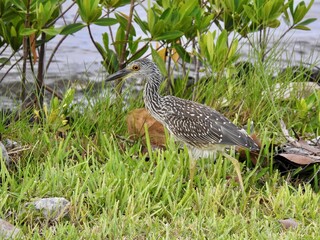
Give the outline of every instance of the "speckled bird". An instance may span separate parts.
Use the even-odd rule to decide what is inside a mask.
[[[234,165],[239,179],[241,188],[243,189],[243,184],[241,176],[240,167],[238,161],[229,155],[224,153],[225,148],[229,146],[240,146],[248,149],[251,151],[259,151],[259,147],[247,133],[244,129],[239,128],[228,119],[220,113],[205,105],[168,95],[163,97],[159,93],[159,88],[164,79],[155,63],[148,59],[144,58],[132,62],[123,69],[109,76],[105,81],[110,81],[122,78],[141,78],[146,80],[143,95],[145,106],[151,115],[158,121],[164,125],[175,139],[187,145],[190,161],[190,185],[192,186],[196,164],[196,160],[205,155],[221,152],[226,157],[230,159]]]

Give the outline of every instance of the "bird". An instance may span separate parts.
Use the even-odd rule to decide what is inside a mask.
[[[197,160],[208,154],[215,154],[219,152],[225,157],[231,160],[235,168],[241,189],[244,191],[244,187],[239,163],[235,158],[225,152],[226,147],[240,146],[251,151],[259,151],[259,147],[251,137],[247,134],[245,130],[238,127],[222,114],[206,105],[169,95],[162,96],[159,92],[160,85],[165,79],[158,67],[153,61],[147,58],[141,58],[130,63],[124,68],[110,75],[106,79],[107,82],[118,79],[137,78],[143,78],[146,82],[143,91],[143,97],[146,109],[156,120],[163,124],[168,131],[176,140],[185,144],[187,148],[189,157],[189,178],[190,182],[189,186],[193,187],[193,182]]]

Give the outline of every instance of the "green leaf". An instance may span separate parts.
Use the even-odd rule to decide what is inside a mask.
[[[16,29],[12,26],[10,29],[10,33],[11,37],[17,37],[17,33]]]
[[[154,61],[157,65],[158,66],[161,73],[165,76],[167,76],[167,71],[165,66],[165,62],[164,61],[158,53],[157,51],[152,48],[151,47],[151,51],[152,57]]]
[[[89,24],[95,21],[101,16],[102,12],[102,10],[100,6],[99,5],[99,0],[78,0],[75,2],[77,2],[79,9],[79,13],[81,17],[81,18],[85,23]]]
[[[136,52],[140,42],[141,42],[141,37],[136,40],[133,40],[132,37],[133,36],[131,36],[128,42],[128,45],[131,53],[134,54]]]
[[[128,21],[127,16],[124,14],[115,14],[117,20],[121,27],[126,30],[127,29]],[[130,30],[129,28],[129,33],[134,36],[136,35],[136,33],[134,28],[131,24]]]
[[[180,31],[177,30],[173,31],[167,32],[155,38],[154,40],[158,41],[161,40],[175,40],[181,37],[184,33]]]
[[[303,25],[295,25],[297,26],[293,27],[293,29],[306,30],[307,31],[312,30],[310,28]]]
[[[116,33],[116,40],[114,44],[115,45],[115,49],[118,55],[120,56],[122,54],[123,46],[124,48],[125,36],[125,30],[121,27],[119,27]]]
[[[47,35],[54,36],[58,35],[63,30],[60,28],[48,28],[46,29],[41,29],[41,31],[46,33]]]
[[[180,6],[178,10],[179,10],[180,15],[182,16],[179,17],[183,20],[184,20],[186,16],[187,17],[192,15],[191,13],[195,11],[199,6],[199,2],[196,0],[188,0],[188,1],[181,6]]]
[[[291,15],[293,16],[294,12],[294,7],[293,9],[294,5],[293,7],[294,1],[295,0],[289,0],[289,7]]]
[[[95,41],[95,46],[96,46],[98,51],[102,57],[103,59],[107,59],[108,55],[107,53],[103,48],[100,43],[96,42]]]
[[[256,12],[253,10],[252,6],[245,5],[244,7],[243,5],[244,9],[245,12],[252,22],[257,23],[258,23],[258,20],[256,16]]]
[[[191,58],[188,52],[179,44],[174,44],[173,46],[175,50],[176,50],[178,54],[181,58],[182,59],[187,62],[189,63],[191,62]]]
[[[60,34],[65,35],[73,34],[73,33],[77,32],[85,27],[87,25],[85,25],[81,23],[74,23],[69,25],[68,25],[64,27],[60,33]]]
[[[2,64],[6,63],[6,65],[11,65],[10,59],[5,57],[0,57],[0,64]]]
[[[104,48],[107,50],[109,49],[109,37],[107,33],[103,33],[102,36]]]
[[[309,11],[312,6],[314,2],[314,0],[311,0],[309,3],[308,7],[307,5],[307,11]]]
[[[92,23],[100,26],[110,26],[118,23],[117,19],[111,18],[101,18],[97,20]]]
[[[317,18],[310,18],[308,19],[307,19],[299,23],[299,25],[307,25],[317,20]]]
[[[153,27],[150,32],[152,37],[157,37],[164,33],[166,30],[166,28],[167,24],[163,21],[165,20],[158,20]]]
[[[148,30],[149,28],[150,32],[154,32],[154,29],[153,31],[156,21],[156,15],[153,10],[153,9],[148,8],[147,16]]]
[[[285,15],[282,17],[284,21],[287,26],[290,26],[290,18],[287,10],[284,10],[283,14]]]
[[[228,58],[232,58],[236,53],[238,49],[238,39],[234,39],[234,40],[231,45],[229,49],[228,56]]]
[[[280,21],[276,19],[272,21],[269,21],[267,24],[268,27],[272,28],[276,28],[280,26]]]
[[[145,52],[149,49],[149,45],[147,43],[145,46],[140,49],[130,58],[130,62],[135,60],[141,58]]]
[[[308,11],[306,6],[304,2],[303,1],[299,3],[296,8],[293,15],[294,24],[295,24],[301,21],[306,14],[307,12]]]
[[[139,26],[142,31],[146,34],[147,34],[149,30],[148,25],[148,23],[147,22],[142,20],[138,15],[139,14],[135,14],[134,19],[134,20]]]
[[[69,108],[74,99],[75,91],[75,89],[73,88],[69,88],[71,89],[68,89],[64,95],[62,102],[62,107],[66,109],[67,108]]]
[[[20,10],[25,11],[26,9],[25,1],[17,0],[11,0],[11,1],[14,5],[15,6]]]
[[[219,52],[223,52],[227,50],[228,48],[227,44],[228,38],[228,34],[226,30],[223,30],[220,34],[217,39],[216,45],[217,49]]]
[[[28,36],[32,35],[32,34],[37,32],[37,29],[26,28],[22,29],[19,33],[21,36]]]

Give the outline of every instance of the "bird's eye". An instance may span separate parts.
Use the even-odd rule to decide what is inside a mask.
[[[136,71],[140,70],[140,66],[138,65],[133,65],[132,68],[132,70]]]

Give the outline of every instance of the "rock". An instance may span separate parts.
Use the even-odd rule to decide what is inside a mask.
[[[275,84],[275,86],[273,92],[273,97],[276,98],[286,100],[292,97],[297,98],[305,98],[309,96],[315,92],[320,90],[320,86],[316,83],[312,82],[290,82],[289,84],[285,84],[279,83]],[[268,94],[265,92],[261,93],[264,94]]]
[[[10,223],[2,219],[0,219],[0,239],[14,239],[20,237],[18,236],[22,236],[22,234],[21,230],[17,227],[16,227]]]
[[[10,157],[9,156],[7,151],[5,147],[2,142],[0,142],[1,152],[2,152],[1,156],[1,160],[2,158],[5,162],[6,166],[9,166],[11,163],[12,162]]]
[[[10,139],[4,139],[4,140],[3,142],[7,150],[8,149],[10,150],[18,147],[22,147],[20,146],[22,145],[17,142]]]
[[[70,202],[64,198],[60,197],[54,197],[52,198],[44,198],[28,203],[27,202],[27,206],[32,206],[37,210],[41,211],[43,215],[47,218],[54,219],[58,219],[63,217],[69,213]]]
[[[293,229],[297,228],[299,224],[295,219],[289,218],[287,219],[279,220],[279,221],[284,229],[288,229],[292,228]]]

